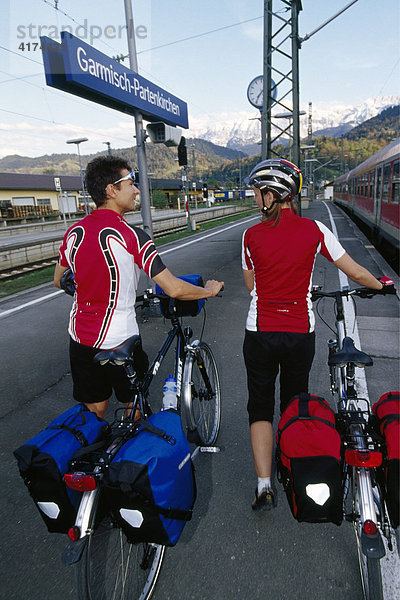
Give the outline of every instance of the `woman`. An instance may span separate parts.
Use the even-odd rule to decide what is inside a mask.
[[[262,214],[262,221],[244,232],[242,246],[242,264],[245,283],[252,298],[247,319],[243,350],[247,374],[249,398],[247,406],[253,455],[258,481],[252,506],[253,510],[268,510],[277,504],[271,484],[271,468],[273,448],[273,420],[276,376],[280,370],[280,408],[281,414],[290,398],[299,393],[308,391],[308,380],[315,349],[314,318],[310,296],[312,277],[316,256],[319,252],[358,284],[374,289],[382,289],[384,284],[351,258],[328,228],[319,222],[297,216],[294,199],[301,189],[302,177],[300,169],[284,159],[269,159],[256,165],[246,182],[254,187],[255,199]]]

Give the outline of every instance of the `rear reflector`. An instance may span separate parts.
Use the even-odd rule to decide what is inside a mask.
[[[363,528],[364,532],[368,535],[375,535],[377,531],[377,529],[376,525],[373,521],[369,520],[368,520],[364,522]]]
[[[75,525],[69,529],[68,534],[69,539],[74,542],[79,540],[80,536],[80,528],[77,526]]]
[[[369,468],[378,467],[382,464],[382,453],[378,451],[372,450],[356,450],[345,450],[345,459],[348,465],[352,466],[361,467],[365,467]]]
[[[64,475],[64,479],[67,486],[71,489],[84,492],[85,491],[93,491],[96,487],[96,480],[94,476],[77,472],[79,473],[67,473]]]

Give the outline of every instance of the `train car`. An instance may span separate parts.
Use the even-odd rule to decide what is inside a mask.
[[[399,251],[399,240],[400,212],[400,137],[386,147],[334,181],[334,201],[364,223],[371,231],[374,240],[378,243],[385,241]]]

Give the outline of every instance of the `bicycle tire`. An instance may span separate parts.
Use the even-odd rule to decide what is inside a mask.
[[[380,559],[368,557],[362,553],[359,541],[359,535],[356,531],[357,543],[358,559],[361,579],[364,599],[367,600],[384,600],[382,582]]]
[[[361,544],[361,534],[362,524],[359,518],[356,516],[353,523],[357,544],[357,553],[363,594],[364,600],[384,600],[382,582],[380,559],[378,558],[367,557],[362,551]],[[354,515],[359,515],[358,500],[358,492],[356,483],[353,475],[352,480],[354,511]]]
[[[196,353],[189,352],[186,357],[183,374],[183,399],[186,421],[189,432],[188,439],[195,442],[199,445],[210,446],[214,444],[218,436],[221,416],[221,394],[219,378],[216,362],[210,347],[204,342],[200,342],[196,349]],[[203,363],[206,376],[202,375],[199,365],[199,361]],[[211,386],[211,392],[206,384],[207,376]]]
[[[110,516],[106,516],[98,525],[90,536],[86,547],[80,560],[76,565],[76,581],[79,600],[148,600],[152,595],[160,570],[166,546],[146,544],[130,544],[121,529],[114,524]]]

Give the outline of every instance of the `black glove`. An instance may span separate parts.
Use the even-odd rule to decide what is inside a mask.
[[[70,268],[68,268],[63,274],[60,280],[60,286],[68,295],[73,296],[74,296],[76,290],[76,286],[74,280],[74,274]]]
[[[392,294],[392,295],[396,294],[396,291],[393,280],[392,281],[389,277],[383,276],[379,278],[379,281],[383,284],[383,288],[376,293],[384,295],[388,294]]]

